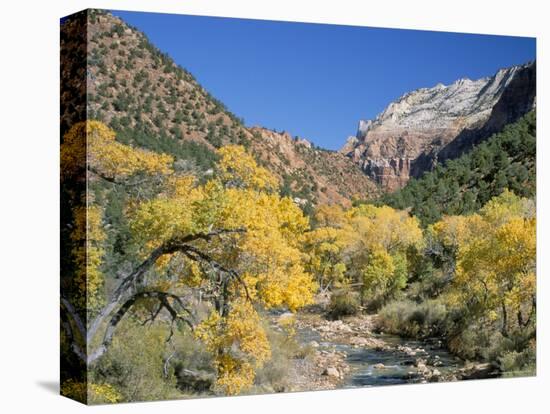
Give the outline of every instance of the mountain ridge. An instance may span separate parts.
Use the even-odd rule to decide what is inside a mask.
[[[117,132],[117,138],[123,142],[174,155],[185,169],[207,171],[214,162],[216,149],[224,145],[233,144],[243,145],[257,158],[258,162],[276,175],[287,193],[301,205],[308,208],[320,203],[350,205],[353,198],[371,197],[377,193],[377,186],[348,158],[337,152],[320,149],[303,139],[257,127],[246,128],[243,121],[227,109],[224,104],[211,95],[190,73],[153,45],[142,32],[128,25],[121,19],[107,12],[92,9],[87,11],[86,21],[88,69],[85,74],[88,118],[102,120]],[[74,24],[69,20],[62,24],[62,39],[73,39],[84,23]],[[72,113],[70,99],[64,99],[65,107],[61,110],[62,125],[72,123],[64,119]],[[67,71],[77,70],[78,61],[67,65]],[[76,90],[63,91],[66,95],[83,93]]]
[[[360,120],[356,136],[349,138],[340,151],[349,157],[356,163],[388,193],[404,186],[411,177],[420,177],[424,172],[432,170],[439,162],[458,157],[503,128],[507,124],[515,121],[535,107],[536,89],[536,62],[529,62],[524,64],[500,69],[492,76],[477,79],[461,78],[448,85],[439,84],[430,88],[422,88],[408,92],[389,104],[374,120]]]
[[[243,145],[257,158],[258,162],[276,175],[284,192],[309,211],[315,204],[336,203],[348,206],[356,199],[375,199],[382,193],[389,193],[403,187],[411,177],[418,177],[447,160],[457,158],[535,107],[536,62],[501,69],[492,76],[474,80],[462,78],[448,85],[440,84],[407,92],[390,104],[373,120],[360,120],[357,134],[338,151],[324,150],[302,138],[256,126],[249,127],[203,87],[190,73],[153,45],[144,34],[108,12],[92,9],[86,12],[85,23],[72,24],[70,20],[62,23],[62,42],[77,38],[81,41],[82,24],[86,25],[88,37],[86,41],[87,71],[81,74],[83,66],[76,61],[67,65],[67,72],[80,73],[86,80],[85,84],[64,84],[61,125],[73,123],[76,112],[68,96],[87,94],[87,118],[102,120],[117,132],[117,139],[125,143],[175,155],[180,167],[202,174],[210,169],[216,158],[216,148],[230,144]],[[82,45],[74,43],[74,47],[61,48],[83,55]]]

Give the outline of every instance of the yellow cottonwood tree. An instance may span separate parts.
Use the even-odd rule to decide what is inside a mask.
[[[318,227],[307,233],[303,239],[304,248],[308,256],[308,270],[316,276],[321,288],[339,283],[343,287],[349,288],[349,284],[362,285],[361,289],[363,300],[377,307],[393,297],[396,293],[406,287],[408,274],[407,254],[416,251],[418,255],[424,245],[424,237],[418,220],[404,211],[400,211],[387,206],[377,206],[365,204],[346,210],[336,205],[323,205],[316,210],[315,219]]]
[[[160,154],[122,144],[116,141],[114,131],[99,121],[90,120],[77,123],[64,135],[61,147],[61,170],[65,177],[81,173],[81,169],[85,167],[109,180],[122,180],[136,173],[141,172],[152,174],[167,174],[172,171],[173,157],[164,154]]]
[[[77,294],[75,298],[75,305],[81,308],[93,311],[97,310],[103,303],[103,296],[101,290],[104,282],[104,278],[100,268],[104,251],[102,244],[106,237],[105,233],[102,226],[102,214],[101,209],[97,206],[90,206],[86,207],[77,207],[74,212],[74,228],[71,234],[71,238],[74,244],[72,253],[74,258],[75,270],[75,283],[78,287]]]
[[[229,145],[218,150],[221,158],[217,166],[220,180],[228,186],[243,186],[263,190],[274,190],[278,188],[279,184],[276,178],[269,171],[262,167],[258,166],[252,155],[248,154],[243,146],[235,145]]]
[[[424,238],[419,222],[415,217],[411,217],[407,212],[394,209],[388,206],[361,205],[347,211],[346,214],[352,240],[347,251],[350,258],[350,268],[356,269],[355,279],[362,284],[362,300],[372,307],[377,308],[393,297],[399,291],[406,287],[408,275],[407,255],[409,251],[421,251],[424,245]]]
[[[350,209],[347,213],[350,223],[357,235],[361,245],[367,249],[371,249],[379,247],[391,252],[402,252],[411,247],[415,247],[420,248],[423,244],[423,236],[419,221],[416,217],[411,217],[407,212],[394,209],[388,206],[377,207],[372,205],[367,204]]]
[[[226,235],[199,237],[189,251],[176,251],[163,257],[170,263],[182,260],[188,264],[182,267],[183,273],[178,279],[178,285],[170,286],[171,290],[183,285],[199,286],[206,294],[215,296],[214,305],[210,317],[199,325],[196,335],[214,352],[218,373],[217,388],[226,393],[238,393],[252,384],[255,370],[269,357],[269,346],[255,310],[250,303],[256,303],[265,307],[286,306],[293,310],[311,302],[315,286],[310,274],[305,271],[302,264],[302,254],[298,245],[301,235],[310,228],[308,221],[299,208],[288,198],[282,198],[271,191],[276,181],[267,171],[258,166],[241,146],[220,149],[219,176],[200,186],[194,186],[191,178],[172,181],[172,187],[155,199],[140,204],[134,211],[131,218],[131,227],[136,238],[142,244],[144,258],[154,249],[172,241],[196,235],[215,234],[216,229],[224,229]],[[216,271],[237,277],[225,280],[217,278]],[[189,262],[195,262],[193,276],[189,277]]]
[[[271,353],[270,347],[266,334],[262,328],[260,318],[250,302],[241,299],[233,303],[228,315],[224,318],[215,310],[196,328],[195,335],[206,344],[207,348],[215,355],[215,362],[218,373],[216,387],[225,394],[232,395],[237,394],[253,385],[255,370],[261,368],[270,357]]]
[[[535,298],[536,279],[535,275],[536,257],[536,222],[533,201],[518,197],[506,189],[500,196],[492,198],[477,214],[459,219],[455,218],[445,218],[434,226],[444,243],[457,243],[457,266],[456,273],[449,296],[450,302],[459,305],[468,304],[469,311],[475,317],[499,322],[502,335],[508,336],[513,329],[524,330],[534,323],[536,307]],[[460,222],[459,231],[450,231],[457,226],[448,226],[454,222]]]
[[[466,243],[482,231],[485,225],[485,222],[479,214],[473,214],[468,216],[445,216],[438,222],[432,225],[430,231],[432,231],[435,237],[447,248],[455,250],[462,244]]]
[[[90,321],[86,334],[90,351],[84,358],[88,365],[93,367],[111,345],[118,323],[129,313],[149,315],[152,323],[163,310],[170,318],[172,327],[181,321],[196,327],[196,335],[213,354],[217,372],[216,389],[227,394],[239,393],[252,385],[256,372],[270,356],[270,347],[257,309],[283,306],[295,310],[311,302],[316,284],[303,265],[304,257],[299,244],[303,234],[309,230],[309,221],[291,199],[280,197],[276,192],[278,185],[277,179],[261,166],[241,146],[230,146],[219,149],[220,160],[214,176],[202,185],[191,175],[176,175],[172,169],[173,158],[138,149],[116,142],[114,133],[98,121],[76,126],[65,138],[62,161],[69,166],[80,148],[79,144],[87,140],[89,152],[86,166],[89,172],[111,183],[125,185],[134,174],[162,176],[155,196],[130,200],[124,211],[128,220],[132,242],[142,263],[124,277],[114,289],[95,319]],[[191,287],[211,304],[210,317],[198,322],[183,298]],[[100,227],[101,216],[92,203],[88,206],[89,222]],[[100,245],[99,233],[90,240]]]
[[[388,300],[396,293],[406,287],[407,279],[407,266],[405,256],[398,254],[391,255],[387,250],[378,247],[369,254],[368,261],[362,270],[363,283],[362,296],[372,303],[381,304]]]
[[[89,174],[96,175],[109,181],[122,183],[129,177],[137,173],[152,174],[168,174],[172,172],[173,157],[135,148],[116,142],[114,132],[101,122],[91,120],[77,123],[64,135],[61,147],[61,162],[62,180],[81,179]],[[72,206],[72,231],[70,237],[74,247],[72,251],[74,266],[74,284],[75,288],[73,306],[93,313],[101,306],[103,301],[101,289],[105,280],[100,269],[104,252],[102,245],[106,237],[103,227],[101,207],[95,204],[93,191],[88,190],[86,194],[73,194]]]
[[[345,273],[347,269],[344,260],[344,251],[349,242],[349,238],[345,230],[332,227],[320,227],[309,232],[303,237],[304,249],[308,254],[308,270],[315,276],[321,292],[332,287],[340,287],[348,282]]]

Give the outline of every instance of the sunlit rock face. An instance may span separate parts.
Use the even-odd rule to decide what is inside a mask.
[[[444,160],[457,157],[501,129],[508,123],[513,122],[535,107],[536,85],[536,69],[535,62],[499,70],[494,76],[476,80],[460,79],[449,85],[439,84],[431,88],[422,88],[406,94],[391,104],[373,120],[360,120],[356,137],[349,137],[341,151],[355,162],[386,191],[393,191],[405,185],[410,177],[417,177]]]

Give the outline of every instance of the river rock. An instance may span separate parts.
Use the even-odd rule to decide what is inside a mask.
[[[327,367],[323,372],[322,376],[323,375],[334,378],[338,378],[340,377],[340,373],[337,368],[333,367]]]
[[[413,350],[411,347],[399,345],[397,348],[398,351],[403,352],[409,356],[416,356],[420,349]],[[423,351],[422,349],[421,351]]]
[[[369,344],[369,340],[363,337],[353,337],[351,338],[350,339],[350,344],[358,346],[365,346]]]
[[[288,318],[293,318],[294,316],[295,315],[291,312],[283,312],[278,318],[279,321],[282,321]]]
[[[427,363],[430,365],[437,366],[438,364],[441,365],[440,357],[437,355],[433,356],[431,356],[427,358]]]
[[[426,360],[419,358],[417,358],[414,364],[417,368],[426,368]]]
[[[386,368],[384,364],[382,363],[376,363],[378,364],[374,364],[373,367],[375,369],[384,369]]]
[[[348,325],[342,325],[337,329],[341,332],[346,333],[352,333],[353,331],[353,329]]]

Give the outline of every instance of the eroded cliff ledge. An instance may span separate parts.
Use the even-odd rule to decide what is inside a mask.
[[[515,121],[535,107],[536,93],[536,63],[530,63],[499,70],[494,76],[476,80],[460,79],[450,85],[439,84],[431,88],[422,88],[406,94],[391,104],[374,120],[360,120],[356,137],[350,137],[341,150],[357,164],[386,191],[393,191],[404,186],[410,177],[418,177],[442,161],[458,157],[494,133],[499,131],[507,124]]]

